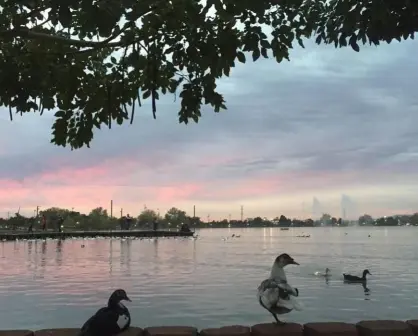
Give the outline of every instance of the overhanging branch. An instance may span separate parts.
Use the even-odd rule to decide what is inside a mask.
[[[47,34],[49,33],[36,32],[30,29],[26,28],[18,28],[10,30],[0,31],[0,39],[3,38],[18,37],[27,39],[40,40],[48,40],[53,42],[57,42],[68,45],[80,47],[90,47],[96,49],[103,47],[121,47],[135,42],[134,40],[128,43],[125,41],[110,42],[118,37],[129,28],[133,27],[129,23],[117,33],[102,41],[92,41],[78,40],[55,35]],[[142,13],[141,13],[140,17],[141,17],[153,11],[158,6],[154,5]]]
[[[89,41],[79,40],[62,37],[63,36],[52,35],[45,33],[31,31],[30,29],[12,29],[14,30],[4,31],[0,32],[0,37],[19,37],[29,39],[47,40],[64,44],[76,46],[81,47],[116,47],[125,45],[127,41],[109,42],[116,38],[125,30],[122,29],[119,34],[115,34],[106,39],[102,41]]]

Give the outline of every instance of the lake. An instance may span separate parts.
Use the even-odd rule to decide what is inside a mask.
[[[247,325],[274,321],[270,314],[260,307],[256,299],[256,290],[261,280],[268,277],[271,265],[277,255],[286,251],[301,265],[286,267],[289,283],[300,290],[300,300],[305,310],[284,315],[283,320],[303,323],[311,321],[335,321],[356,322],[362,319],[409,319],[418,317],[418,228],[410,227],[389,228],[298,228],[282,231],[277,228],[237,229],[214,229],[200,230],[198,239],[180,238],[164,238],[148,240],[112,239],[21,241],[0,243],[0,329],[37,329],[81,326],[89,316],[106,303],[112,289],[124,288],[133,302],[128,304],[134,325],[143,327],[155,325],[191,325],[201,328],[235,324]],[[362,285],[343,284],[342,272],[360,274],[367,267],[372,274],[367,286],[370,291],[366,294]],[[333,276],[329,282],[314,276],[314,271],[323,271],[328,266]],[[238,233],[242,237],[222,239]],[[311,238],[296,238],[303,233]]]

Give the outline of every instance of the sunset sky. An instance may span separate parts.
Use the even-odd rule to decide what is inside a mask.
[[[27,114],[10,122],[7,109],[2,108],[0,116],[0,218],[21,208],[21,213],[29,215],[38,204],[42,209],[54,206],[70,208],[86,213],[96,206],[110,207],[110,200],[114,199],[114,214],[119,214],[121,206],[125,212],[135,216],[146,206],[163,212],[173,206],[181,208],[191,214],[196,204],[196,215],[206,218],[209,213],[212,219],[240,217],[240,205],[244,206],[244,217],[262,216],[273,217],[283,214],[293,217],[308,217],[325,212],[341,217],[343,206],[349,219],[366,212],[375,216],[418,211],[418,96],[416,92],[418,63],[416,42],[395,43],[378,47],[365,47],[359,52],[307,43],[305,50],[297,48],[291,53],[291,62],[276,63],[270,59],[239,66],[232,70],[231,77],[220,82],[220,88],[227,101],[228,111],[216,114],[207,108],[199,124],[177,124],[178,101],[167,95],[158,105],[157,120],[153,120],[149,103],[137,110],[135,123],[96,132],[91,148],[74,151],[50,145],[52,114]]]

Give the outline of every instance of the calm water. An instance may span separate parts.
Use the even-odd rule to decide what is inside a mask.
[[[134,326],[163,325],[194,325],[198,328],[231,324],[252,324],[272,321],[271,316],[258,305],[255,295],[259,282],[267,277],[273,260],[280,253],[287,252],[302,265],[287,267],[288,281],[300,290],[300,301],[305,307],[304,311],[291,313],[284,319],[298,322],[319,321],[342,321],[353,322],[363,319],[397,319],[418,318],[418,228],[394,228],[362,229],[342,228],[292,229],[288,231],[273,229],[217,229],[200,231],[200,239],[119,240],[115,239],[49,241],[25,241],[0,243],[0,325],[2,329],[15,328],[77,327],[106,302],[111,290],[120,287],[125,288],[133,302],[129,304]],[[373,275],[368,282],[369,295],[365,295],[362,285],[343,284],[341,272],[359,273],[367,267]],[[329,283],[312,275],[316,271],[323,271],[328,266],[334,275]],[[240,238],[221,240],[233,234],[241,234]],[[311,234],[311,238],[295,238],[302,233]]]

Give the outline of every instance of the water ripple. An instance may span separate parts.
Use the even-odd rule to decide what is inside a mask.
[[[272,321],[271,317],[257,304],[255,292],[259,282],[267,276],[274,257],[283,252],[289,253],[300,263],[301,267],[289,267],[287,271],[290,283],[299,288],[301,301],[305,307],[303,311],[290,314],[285,319],[303,323],[310,321],[340,321],[353,322],[363,319],[406,319],[418,316],[418,292],[416,288],[418,277],[418,247],[416,240],[417,228],[374,228],[362,229],[342,228],[292,229],[288,231],[267,229],[252,229],[201,230],[199,240],[177,238],[163,239],[104,239],[25,241],[0,243],[0,323],[3,329],[30,328],[77,327],[107,301],[110,291],[118,287],[125,288],[133,301],[129,306],[134,323],[141,326],[160,325],[181,325],[193,323],[200,328],[217,326],[221,324],[248,324]],[[359,273],[368,267],[373,275],[368,282],[368,293],[361,284],[348,285],[343,283],[342,272]],[[334,276],[327,282],[312,275],[317,271],[323,271],[328,266]],[[295,238],[303,232],[312,236],[308,239]],[[240,234],[242,238],[230,238],[233,233]]]

